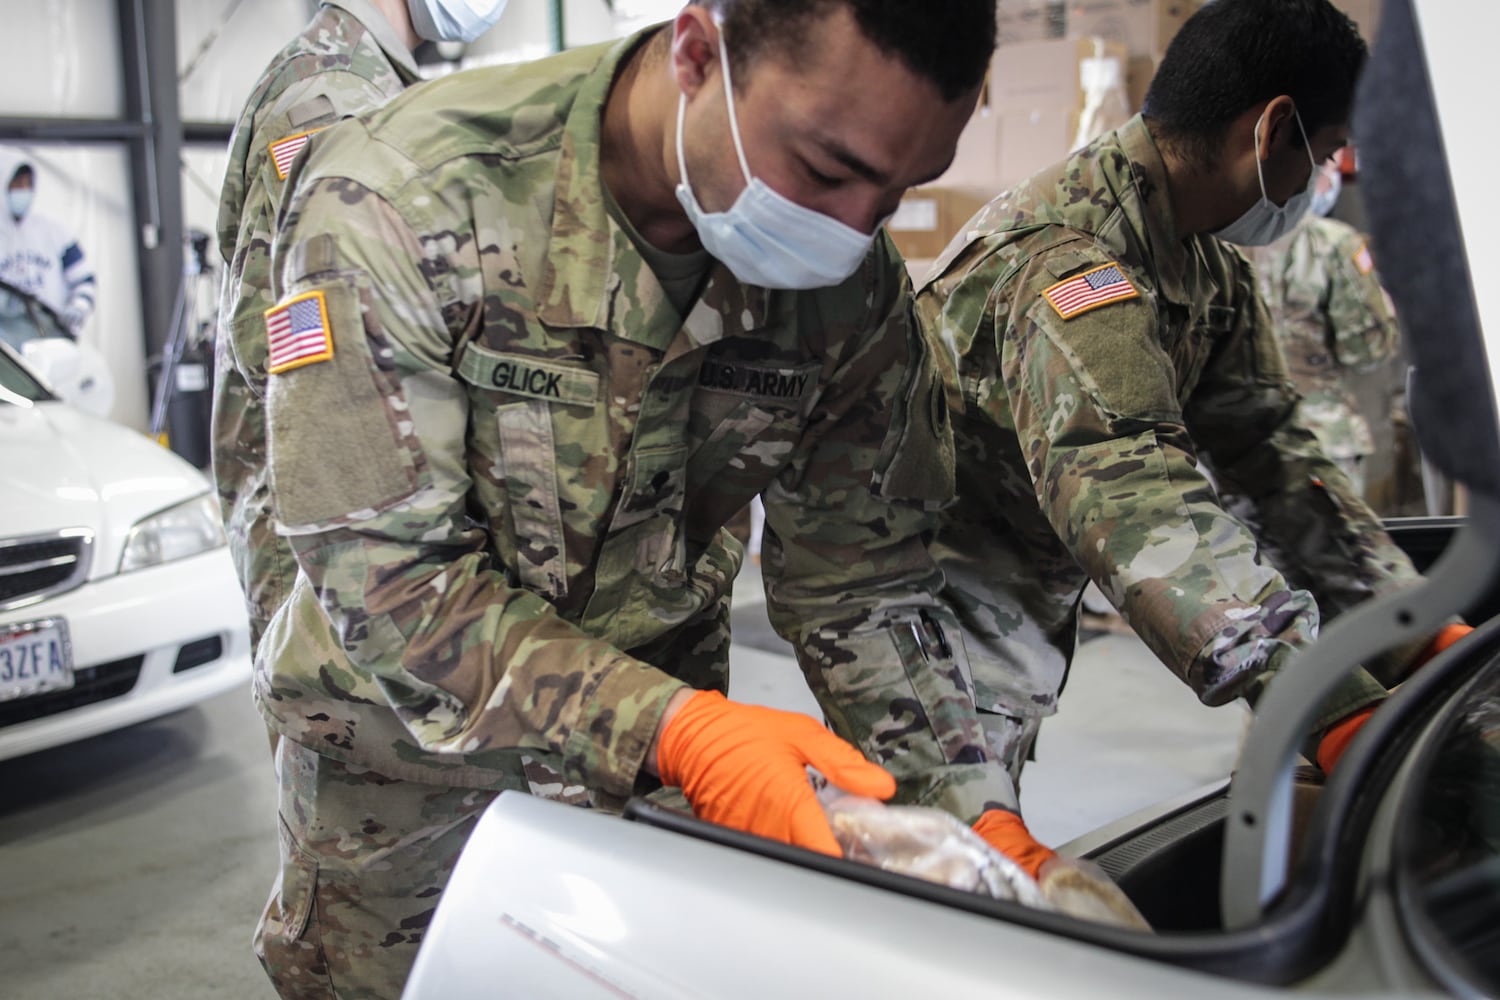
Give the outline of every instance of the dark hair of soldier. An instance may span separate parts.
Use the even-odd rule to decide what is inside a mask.
[[[1143,112],[1154,138],[1200,170],[1215,166],[1228,125],[1251,107],[1285,93],[1293,99],[1308,136],[1323,127],[1348,122],[1358,76],[1368,50],[1353,22],[1326,0],[1211,0],[1190,18],[1171,41],[1145,96]]]
[[[795,59],[807,37],[806,26],[841,6],[849,8],[866,37],[884,52],[898,56],[914,73],[935,83],[945,101],[954,101],[971,92],[983,82],[996,41],[996,5],[994,0],[943,0],[934,4],[909,0],[701,0],[700,4],[718,15],[725,35],[736,91],[748,80],[754,58],[768,48],[783,50]]]

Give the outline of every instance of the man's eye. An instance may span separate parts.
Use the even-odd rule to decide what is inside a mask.
[[[837,186],[842,183],[842,179],[830,176],[821,172],[809,164],[806,168],[808,174],[811,179],[820,186],[829,187]]]

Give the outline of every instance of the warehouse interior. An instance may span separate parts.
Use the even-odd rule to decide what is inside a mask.
[[[319,0],[56,0],[10,6],[10,30],[0,36],[0,166],[31,175],[26,211],[0,220],[0,240],[11,239],[27,213],[47,219],[63,245],[62,274],[87,272],[88,310],[78,319],[0,264],[0,321],[42,331],[0,340],[0,456],[7,468],[0,506],[0,928],[0,994],[18,998],[263,999],[294,995],[256,953],[295,851],[285,814],[292,760],[264,705],[277,699],[255,611],[248,611],[240,567],[254,545],[216,493],[212,420],[235,288],[222,248],[242,223],[228,208],[237,123],[272,58],[327,7]],[[914,290],[949,267],[987,203],[1141,117],[1147,88],[1175,36],[1203,6],[1241,0],[995,0],[996,46],[946,172],[907,191],[882,225]],[[1064,856],[1124,843],[1122,831],[1181,817],[1227,791],[1254,723],[1244,698],[1207,706],[1153,647],[1161,633],[1134,629],[1116,608],[1125,597],[1093,582],[1076,605],[1072,627],[1053,626],[1067,648],[1064,683],[1016,786],[1029,837]],[[1348,371],[1344,385],[1364,435],[1358,494],[1378,521],[1407,524],[1401,543],[1424,572],[1471,513],[1470,489],[1422,456],[1407,405],[1411,359],[1389,343],[1385,354]],[[558,865],[559,882],[585,902],[544,934],[509,911],[484,916],[495,939],[517,937],[563,971],[543,986],[523,975],[475,993],[473,971],[425,968],[400,996],[697,996],[692,981],[619,959],[641,931],[593,924],[615,912],[582,859],[576,872]],[[791,565],[773,534],[795,520],[764,505],[793,494],[784,483],[739,511],[732,584],[726,583],[728,700],[835,724],[810,687],[778,609],[777,575]],[[424,84],[464,72],[538,62],[680,18],[685,0],[511,0],[473,42],[425,40],[410,54]],[[1200,995],[1255,996],[1285,986],[1358,995],[1423,981],[1413,995],[1448,995],[1443,976],[1379,979],[1348,974],[1372,939],[1359,930],[1333,963],[1272,986],[1249,972],[1120,987],[1121,997],[1208,985]],[[1328,217],[1363,235],[1373,228],[1358,134],[1323,167],[1340,178]],[[566,603],[533,566],[507,567],[514,540],[477,558],[526,601]],[[1333,5],[1373,46],[1395,6],[1421,8],[1425,0],[1285,0]],[[385,692],[420,732],[414,691],[361,676],[355,704]],[[687,919],[733,936],[747,927],[738,908]],[[1223,510],[1259,532],[1252,501],[1223,490]],[[470,537],[492,531],[474,499],[456,517]],[[299,624],[290,609],[266,633],[289,648]],[[921,969],[891,972],[890,995],[911,995]],[[930,664],[926,611],[911,627],[922,664]],[[485,0],[433,0],[429,10],[484,10]],[[337,637],[351,650],[369,639],[361,620]],[[785,995],[838,995],[838,989],[808,991],[812,978],[788,983]],[[481,694],[499,705],[511,682],[492,677]],[[1274,545],[1257,540],[1256,565],[1280,565]],[[431,926],[460,941],[461,914]],[[703,579],[677,570],[673,584],[691,592]],[[298,600],[316,588],[294,565]],[[390,780],[341,756],[354,775]],[[1108,883],[1117,870],[1095,865],[1087,876]],[[447,610],[464,622],[481,615],[457,604]],[[1311,807],[1296,799],[1298,837]],[[508,969],[513,952],[498,948],[491,961]],[[352,0],[366,17],[377,0]],[[953,652],[939,627],[935,649]],[[788,969],[818,962],[799,953]],[[532,792],[553,787],[528,774]]]

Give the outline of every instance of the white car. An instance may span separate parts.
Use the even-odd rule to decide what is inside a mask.
[[[138,433],[61,402],[9,347],[0,343],[0,463],[5,482],[0,494],[0,761],[63,744],[174,712],[235,687],[248,687],[250,663],[246,613],[209,482],[195,467]]]

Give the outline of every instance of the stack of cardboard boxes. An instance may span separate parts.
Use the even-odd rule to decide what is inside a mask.
[[[988,200],[1033,173],[1066,157],[1077,145],[1140,110],[1152,76],[1170,41],[1203,0],[997,0],[999,43],[976,111],[960,140],[953,165],[933,186],[913,191],[888,229],[919,277],[969,217]],[[1380,0],[1331,0],[1357,23],[1367,40],[1373,40]],[[1085,86],[1086,64],[1094,72],[1112,62],[1121,70],[1117,93],[1106,94],[1101,114],[1099,93]]]
[[[985,91],[960,141],[952,168],[931,187],[909,193],[912,210],[903,210],[889,227],[898,246],[920,274],[978,206],[1027,176],[1063,158],[1082,141],[1119,124],[1136,111],[1150,73],[1172,35],[1198,3],[1191,0],[997,0],[999,42]]]

